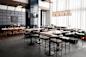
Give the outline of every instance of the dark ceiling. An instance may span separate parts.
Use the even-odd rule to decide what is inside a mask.
[[[17,7],[16,6],[20,5],[24,7],[28,4],[26,3],[24,3],[11,0],[0,0],[0,4],[3,5],[13,6]]]

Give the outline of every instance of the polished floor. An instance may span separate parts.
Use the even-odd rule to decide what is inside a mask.
[[[40,47],[39,44],[36,44],[32,46],[29,46],[27,43],[30,41],[28,39],[24,39],[24,36],[23,35],[19,35],[19,36],[10,37],[6,39],[0,40],[0,57],[50,57],[48,56],[46,56],[45,53],[44,49],[41,45]],[[86,57],[86,42],[82,41],[84,42],[80,41],[79,41],[77,45],[78,46],[72,45],[71,44],[70,52],[68,51],[65,56],[64,51],[63,52],[63,57]],[[50,56],[51,57],[56,57],[56,55],[52,55],[54,56]],[[62,57],[58,55],[57,55],[57,57]],[[43,44],[42,43],[42,45],[43,45]]]

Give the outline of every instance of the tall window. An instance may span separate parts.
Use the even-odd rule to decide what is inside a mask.
[[[47,11],[43,10],[41,10],[41,26],[45,26],[46,25],[46,21],[47,15],[46,17]]]

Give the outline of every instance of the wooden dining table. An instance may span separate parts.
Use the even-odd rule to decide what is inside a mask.
[[[9,28],[3,28],[0,30],[15,30],[18,29],[16,30],[21,29],[25,29],[25,27],[11,27]]]
[[[29,32],[33,31],[39,31],[45,28],[28,28],[24,30]]]
[[[13,35],[13,33],[14,31],[25,30],[25,27],[12,27],[8,28],[3,28],[0,30],[7,32],[11,31]]]

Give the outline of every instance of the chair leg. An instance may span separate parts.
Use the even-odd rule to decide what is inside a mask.
[[[61,57],[63,56],[63,51],[62,53],[63,49],[63,43],[61,43]]]
[[[53,43],[54,47],[53,45],[54,53],[55,53],[56,49],[55,51],[56,47],[55,49],[56,45],[54,44]]]
[[[32,46],[36,43],[33,43],[33,38],[31,36],[29,45]]]
[[[65,44],[65,56],[66,54],[66,42]]]
[[[69,54],[70,52],[70,48],[71,50],[70,44],[69,42]]]
[[[56,57],[57,57],[57,56],[58,52],[57,54],[58,50],[58,44],[56,42]]]
[[[46,39],[45,41],[45,52],[46,50]]]
[[[37,42],[40,46],[41,42],[40,44],[40,40],[39,37]]]

